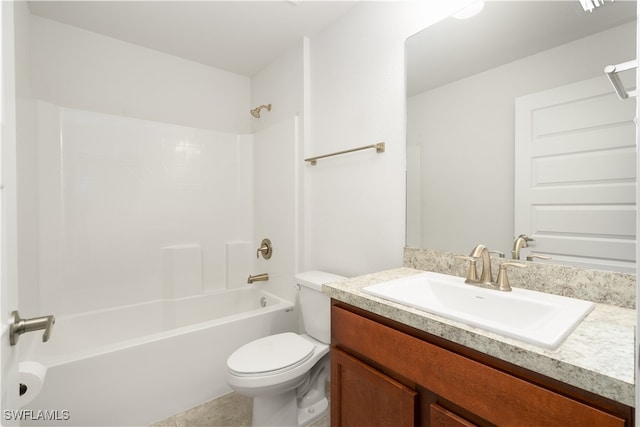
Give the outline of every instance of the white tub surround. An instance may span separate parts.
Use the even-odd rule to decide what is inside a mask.
[[[253,273],[254,251],[252,242],[244,241],[225,242],[226,270],[226,282],[227,288],[231,289],[240,286],[246,286],[248,276]]]
[[[38,134],[37,142],[38,162],[32,173],[37,182],[33,197],[37,197],[37,241],[32,249],[37,252],[38,282],[25,284],[37,288],[39,311],[59,316],[122,306],[165,298],[178,298],[224,289],[227,266],[225,243],[237,241],[252,241],[252,218],[247,205],[252,198],[251,167],[252,161],[252,139],[234,134],[62,107],[38,101],[35,105]],[[235,264],[252,262],[256,256],[247,253],[244,260],[235,259]]]
[[[186,244],[163,247],[161,250],[162,254],[162,268],[163,272],[162,276],[164,284],[164,296],[169,299],[197,295],[203,293],[202,270],[202,250],[200,244]]]

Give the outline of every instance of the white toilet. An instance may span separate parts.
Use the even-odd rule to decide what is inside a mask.
[[[324,414],[328,408],[328,402],[325,391],[325,383],[329,374],[330,314],[330,299],[321,293],[322,284],[344,279],[342,276],[318,271],[309,271],[296,275],[296,281],[300,289],[300,304],[306,333],[299,335],[291,332],[272,335],[252,341],[235,351],[227,360],[227,382],[238,393],[254,398],[252,426],[304,426],[314,421]]]

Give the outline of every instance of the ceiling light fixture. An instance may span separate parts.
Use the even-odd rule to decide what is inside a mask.
[[[476,15],[484,8],[484,0],[477,0],[462,9],[458,12],[452,15],[455,19],[466,19]]]
[[[606,0],[579,0],[582,6],[585,11],[592,12],[594,8],[596,8],[602,5],[604,5],[605,1]],[[615,0],[611,0],[612,2]]]

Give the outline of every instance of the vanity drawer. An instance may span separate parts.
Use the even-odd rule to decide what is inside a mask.
[[[436,394],[445,402],[450,402],[488,422],[498,425],[567,426],[621,427],[625,425],[625,420],[598,409],[479,362],[435,345],[339,307],[332,305],[332,345],[358,357],[386,373],[390,372],[409,383],[413,382]]]

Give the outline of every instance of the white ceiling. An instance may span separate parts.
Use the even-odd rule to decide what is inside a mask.
[[[330,25],[356,5],[358,1],[312,1],[308,0],[290,1],[285,0],[259,1],[176,1],[28,1],[31,14],[37,15],[94,32],[242,75],[251,76],[289,49],[300,44],[303,36],[311,36]]]
[[[407,82],[409,96],[417,94],[518,59],[523,58],[633,20],[636,14],[636,1],[618,0],[612,3],[608,2],[591,13],[584,11],[577,0],[567,1],[501,1],[493,0],[487,2],[480,14],[465,20],[448,18],[409,38],[407,45]]]
[[[288,49],[299,45],[303,36],[311,36],[329,26],[353,8],[360,0],[268,0],[248,1],[244,0],[104,1],[44,1],[28,1],[31,12],[37,15],[125,41],[242,75],[252,76]],[[584,12],[577,0],[528,1],[516,0],[488,0],[481,14],[466,20],[447,19],[410,38],[407,44],[408,71],[408,94],[415,94],[588,35],[634,19],[636,8],[636,0],[618,0],[595,9],[593,13]]]

